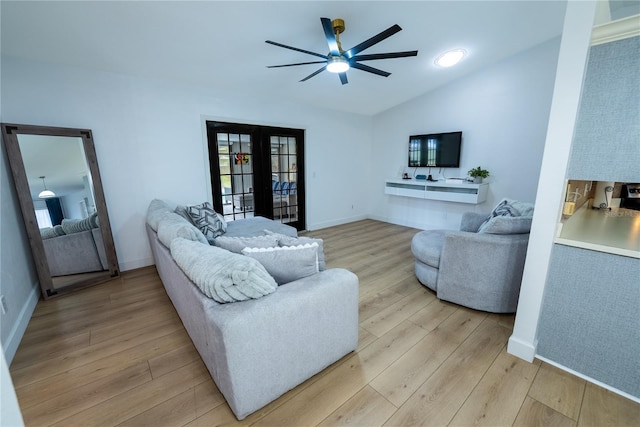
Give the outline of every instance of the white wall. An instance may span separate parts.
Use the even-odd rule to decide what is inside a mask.
[[[372,178],[368,187],[371,206],[369,210],[373,217],[386,221],[423,229],[440,228],[458,228],[462,213],[471,210],[487,213],[503,196],[534,203],[548,121],[560,40],[555,39],[538,46],[376,116],[373,121]],[[480,205],[433,201],[384,195],[384,181],[388,178],[398,178],[401,170],[414,174],[414,168],[406,168],[409,136],[415,134],[459,131],[463,132],[460,169],[443,169],[446,177],[464,177],[469,169],[480,165],[491,172],[488,201]],[[438,178],[438,170],[432,169],[433,178]],[[419,168],[418,173],[428,173],[427,168]]]
[[[65,218],[81,219],[86,217],[84,213],[81,208],[80,201],[81,203],[84,199],[86,195],[85,190],[81,190],[61,197],[60,198]]]
[[[4,354],[4,351],[0,351],[0,392],[2,397],[2,401],[0,404],[0,426],[15,427],[24,426],[24,423],[11,377]]]
[[[40,294],[40,290],[28,240],[24,227],[19,205],[14,189],[12,176],[8,165],[4,143],[1,148],[0,163],[0,194],[2,210],[0,208],[0,295],[4,296],[8,310],[0,319],[0,338],[6,360],[11,362],[30,319]]]
[[[211,119],[299,128],[306,129],[307,228],[314,229],[367,217],[367,195],[361,191],[367,179],[371,121],[370,117],[311,108],[265,99],[238,98],[231,94],[215,93],[208,89],[169,82],[59,66],[4,57],[2,61],[2,109],[4,122],[86,128],[92,129],[120,267],[125,270],[152,264],[152,259],[144,231],[144,219],[150,199],[159,198],[182,203],[198,203],[211,199],[204,124],[206,119]]]

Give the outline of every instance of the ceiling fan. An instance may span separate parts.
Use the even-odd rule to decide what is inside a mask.
[[[350,68],[354,68],[388,78],[391,73],[359,63],[363,61],[417,56],[418,50],[411,51],[358,55],[363,51],[402,30],[400,26],[396,24],[346,51],[342,49],[339,36],[345,29],[344,20],[338,19],[320,18],[329,49],[329,53],[325,55],[267,40],[266,43],[323,58],[321,61],[304,62],[280,65],[267,66],[267,68],[275,68],[314,64],[324,64],[321,68],[299,81],[304,82],[325,70],[338,74],[343,85],[348,83],[346,71]]]

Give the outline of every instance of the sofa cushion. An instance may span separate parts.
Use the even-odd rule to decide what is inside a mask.
[[[177,238],[181,238],[202,243],[209,245],[208,241],[204,235],[200,231],[200,230],[180,216],[172,212],[165,212],[159,222],[157,232],[159,240],[167,247],[170,247],[172,241]]]
[[[246,248],[242,250],[243,254],[259,261],[280,286],[298,279],[318,273],[318,243],[313,243],[298,246],[292,246],[265,248]]]
[[[483,223],[477,233],[496,234],[524,234],[530,232],[532,221],[532,217],[520,217],[498,216],[489,219],[487,222]]]
[[[215,245],[232,252],[240,254],[244,248],[266,248],[278,246],[278,239],[274,236],[237,237],[220,236],[215,239]]]
[[[254,259],[212,246],[176,237],[172,242],[170,247],[171,255],[188,278],[208,297],[220,303],[226,303],[259,298],[274,292],[277,288],[277,284],[260,263]]]
[[[278,233],[294,237],[297,236],[297,232],[296,228],[272,220],[264,217],[256,216],[258,217],[247,218],[230,221],[227,225],[227,229],[224,235],[232,237],[240,237],[261,236],[265,234],[265,229]]]
[[[209,202],[205,202],[198,205],[187,206],[186,210],[192,220],[194,225],[205,235],[210,244],[214,244],[214,239],[223,234],[226,230],[227,226],[223,216],[217,213]]]
[[[275,236],[278,240],[278,246],[294,246],[303,245],[309,243],[318,243],[318,267],[320,271],[326,270],[326,263],[324,253],[323,241],[322,239],[303,236],[304,237],[294,237],[278,233],[273,232],[269,230],[265,229],[264,232],[268,235]]]

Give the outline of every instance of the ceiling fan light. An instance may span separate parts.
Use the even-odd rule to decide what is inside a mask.
[[[342,73],[347,71],[350,67],[348,62],[345,57],[339,56],[330,56],[327,60],[327,65],[326,67],[327,71],[334,73]]]
[[[435,61],[435,64],[442,67],[450,67],[456,64],[466,55],[466,51],[463,49],[455,49],[444,53],[438,56]]]

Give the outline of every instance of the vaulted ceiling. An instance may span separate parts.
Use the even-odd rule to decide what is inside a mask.
[[[368,115],[373,115],[561,34],[566,1],[178,1],[132,1],[122,2],[100,1],[40,1],[1,1],[1,48],[4,55],[149,78],[166,79],[209,88],[236,96],[257,96]],[[320,17],[345,19],[346,30],[340,37],[345,50],[397,23],[404,30],[363,52],[370,53],[419,50],[418,57],[370,61],[366,64],[393,73],[387,78],[356,70],[348,71],[349,84],[341,85],[338,76],[324,72],[305,82],[298,81],[320,67],[316,65],[269,69],[265,66],[315,60],[312,56],[266,44],[265,39],[325,54],[328,49],[320,22]],[[434,65],[435,56],[452,48],[462,48],[468,51],[467,57],[455,67],[444,69]]]

